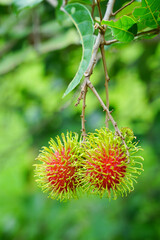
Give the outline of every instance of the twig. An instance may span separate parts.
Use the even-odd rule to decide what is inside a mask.
[[[106,61],[105,56],[105,54],[104,45],[100,45],[100,47],[102,58],[103,64],[105,75],[105,81],[106,97],[106,105],[109,110],[109,94],[108,87],[108,83],[110,79],[108,74]],[[105,124],[106,122],[106,128],[108,128],[108,113],[106,110],[106,119]]]
[[[135,38],[143,35],[156,34],[160,33],[160,28],[157,28],[153,29],[146,31],[141,32],[135,35]],[[111,44],[119,42],[117,39],[112,39],[114,40],[105,41],[107,40],[102,41],[102,44],[105,45],[111,45]]]
[[[104,44],[103,46],[101,43],[100,47],[102,58],[103,64],[105,75],[105,81],[106,97],[106,105],[109,110],[109,97],[108,86],[109,78],[108,74],[106,61],[105,56]],[[99,12],[100,20],[101,22],[102,20],[102,14],[100,6],[100,0],[97,0],[98,12]],[[105,122],[106,124],[106,128],[108,128],[108,114],[106,110],[106,118]],[[104,31],[103,27],[101,31],[100,29],[102,36],[103,34],[103,39],[104,37]]]
[[[87,82],[87,84],[88,86],[97,98],[101,105],[104,111],[106,111],[108,114],[109,119],[112,123],[115,129],[116,135],[117,135],[121,138],[122,142],[124,145],[126,149],[126,153],[128,158],[128,163],[130,162],[129,157],[129,151],[128,151],[129,149],[126,144],[124,140],[124,138],[121,133],[117,125],[117,124],[113,118],[109,110],[106,106],[98,93],[93,85],[89,79],[88,77]]]
[[[96,5],[95,0],[93,0],[93,2],[91,6],[92,9],[91,14],[92,18],[94,18],[94,13],[95,7]]]
[[[82,131],[81,129],[83,141],[85,141],[86,136],[87,134],[86,135],[85,122],[86,122],[85,117],[86,100],[87,88],[88,88],[87,85],[87,76],[84,80],[83,85],[82,83],[81,89],[80,96],[79,96],[75,105],[76,107],[79,104],[82,99],[83,99],[82,112],[81,117]]]
[[[97,0],[97,5],[100,18],[100,21],[102,21],[102,14],[100,6],[100,0]]]
[[[111,16],[114,16],[124,9],[125,8],[134,2],[136,0],[133,0],[131,1],[127,4],[122,7],[115,12],[111,14],[113,15]]]
[[[119,41],[116,39],[112,39],[114,40],[105,41],[105,40],[101,43],[104,45],[110,45]]]
[[[89,80],[92,73],[94,67],[96,63],[97,56],[98,50],[100,46],[102,41],[104,41],[104,37],[102,32],[99,32],[98,36],[97,37],[96,41],[94,45],[93,51],[91,59],[89,66],[86,71],[84,75],[85,77],[84,84],[83,82],[82,87],[80,95],[77,101],[76,106],[80,103],[81,99],[83,99],[82,116],[81,114],[82,120],[82,133],[83,141],[84,141],[86,136],[85,125],[85,109],[86,105],[85,104],[87,88],[87,83],[86,85],[88,78]],[[115,1],[116,0],[109,0],[108,5],[107,3],[107,8],[103,20],[108,20],[110,17],[112,13],[113,8]],[[104,31],[106,27],[107,26],[104,26]]]
[[[85,115],[86,101],[87,87],[88,89],[87,85],[88,84],[86,84],[84,86],[83,99],[82,112],[81,117],[82,127],[82,131],[81,129],[82,133],[83,142],[85,142],[86,136],[87,134],[86,133],[85,124],[86,120],[85,119]],[[87,79],[86,78],[86,82],[87,83]]]
[[[160,28],[156,28],[154,29],[142,32],[139,33],[134,36],[139,36],[147,34],[156,34],[160,33]]]
[[[78,106],[80,102],[83,98],[84,93],[86,84],[87,84],[86,78],[85,77],[84,81],[81,86],[81,91],[76,103],[75,106]]]
[[[102,41],[103,43],[103,36],[101,32],[99,32],[98,37],[97,35],[96,41],[94,45],[92,57],[90,62],[89,66],[84,75],[86,76],[84,77],[89,76],[91,75],[96,62],[96,58],[99,47],[101,43]],[[112,13],[114,4],[115,2],[115,0],[109,0],[109,3],[108,1],[107,7],[103,20],[109,20],[110,17]],[[106,27],[107,26],[104,26],[104,30]]]

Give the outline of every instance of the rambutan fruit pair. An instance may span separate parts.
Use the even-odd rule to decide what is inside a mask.
[[[141,149],[134,140],[135,138],[132,131],[128,128],[121,129],[122,136],[125,140],[128,150],[126,148],[123,143],[121,138],[117,136],[111,131],[105,128],[103,128],[93,133],[89,133],[85,142],[81,142],[78,138],[78,133],[67,133],[66,137],[62,133],[62,141],[57,135],[56,142],[51,139],[49,143],[49,148],[43,147],[43,149],[37,158],[41,163],[36,164],[35,175],[37,178],[37,182],[44,192],[48,192],[50,197],[54,199],[65,200],[72,198],[77,198],[80,192],[85,192],[97,194],[101,196],[106,195],[107,197],[116,199],[118,195],[127,195],[127,192],[131,192],[134,188],[133,183],[136,182],[136,178],[140,175],[143,170],[142,162],[143,158],[136,153]],[[130,153],[128,158],[127,151]]]

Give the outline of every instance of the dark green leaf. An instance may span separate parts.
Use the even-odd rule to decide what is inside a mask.
[[[136,22],[133,26],[128,29],[128,31],[134,34],[135,35],[136,35],[138,30],[137,24]]]
[[[65,93],[64,92],[64,96],[68,94],[70,92],[79,84],[81,79],[82,79],[84,72],[86,71],[90,61],[92,54],[93,47],[94,43],[94,38],[93,31],[94,33],[93,21],[91,17],[90,13],[86,7],[80,4],[76,3],[75,4],[71,4],[67,5],[64,9],[64,12],[68,14],[71,18],[77,29],[80,35],[82,44],[83,52],[82,59],[78,70],[74,78],[69,85]]]

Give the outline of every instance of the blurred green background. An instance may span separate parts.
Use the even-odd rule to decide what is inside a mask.
[[[78,34],[69,19],[45,2],[32,9],[27,9],[16,15],[8,1],[0,1],[0,239],[5,240],[63,240],[130,240],[134,239],[139,240],[143,239],[148,240],[160,239],[160,145],[159,141],[160,127],[160,37],[128,44],[115,45],[107,49],[106,54],[108,69],[111,80],[109,84],[110,110],[114,109],[113,116],[116,120],[119,127],[126,126],[131,127],[144,150],[142,154],[144,158],[144,172],[140,177],[134,191],[126,197],[111,201],[97,197],[84,197],[64,203],[48,199],[46,194],[44,194],[37,188],[34,177],[34,162],[41,147],[48,144],[49,139],[68,130],[80,133],[81,125],[80,117],[81,111],[81,103],[78,107],[74,106],[78,97],[80,89],[79,87],[62,100],[64,91],[76,72],[81,58],[82,51]],[[87,131],[92,131],[96,128],[104,126],[105,116],[97,100],[89,91],[87,97],[86,120]],[[102,62],[98,61],[91,80],[105,101],[104,78]]]

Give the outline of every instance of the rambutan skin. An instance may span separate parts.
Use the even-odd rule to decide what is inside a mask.
[[[52,138],[49,144],[49,148],[43,146],[43,149],[39,155],[36,160],[42,162],[34,165],[36,167],[35,172],[36,180],[38,184],[43,191],[49,193],[49,197],[53,199],[59,199],[60,201],[65,200],[72,198],[77,198],[77,192],[80,186],[80,179],[78,171],[79,171],[81,158],[80,146],[80,142],[78,140],[78,134],[69,132],[67,132],[67,135],[62,134],[62,142],[58,135],[55,142]]]
[[[120,177],[125,177],[126,167],[125,161],[126,163],[126,158],[123,153],[120,153],[118,149],[114,148],[113,149],[109,149],[107,153],[105,148],[102,149],[102,152],[99,150],[96,151],[96,156],[92,155],[92,161],[88,161],[87,163],[88,167],[87,170],[87,174],[89,174],[91,178],[95,179],[95,177],[97,182],[95,185],[99,190],[108,189],[109,192],[111,188],[113,188],[113,185],[118,184],[120,180]],[[97,162],[97,153],[99,157]],[[92,182],[92,180],[89,181]]]
[[[134,136],[132,131],[127,128],[122,129],[122,135],[125,139],[126,144],[129,149],[129,160],[128,158],[124,144],[122,142],[121,138],[111,131],[105,128],[96,131],[96,133],[91,133],[87,136],[86,141],[84,145],[84,151],[85,159],[83,162],[83,175],[84,191],[90,191],[88,192],[99,194],[100,196],[107,195],[107,197],[116,199],[118,195],[127,195],[127,192],[130,192],[134,190],[133,182],[136,182],[136,178],[140,175],[143,170],[142,162],[143,158],[141,156],[137,156],[137,152],[142,148],[137,147],[137,143],[134,142]]]

